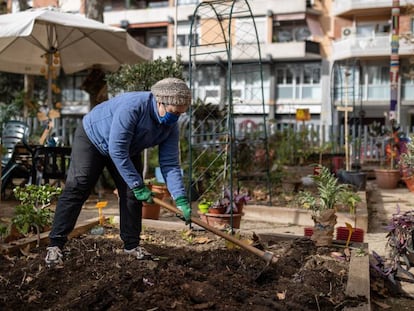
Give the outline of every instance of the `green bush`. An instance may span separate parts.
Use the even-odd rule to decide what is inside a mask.
[[[17,206],[15,210],[15,214],[12,219],[12,223],[15,225],[19,232],[25,235],[34,230],[38,237],[37,246],[40,244],[40,233],[45,226],[49,226],[52,222],[53,214],[49,207],[52,200],[61,193],[62,189],[58,187],[54,187],[47,184],[45,185],[27,185],[24,187],[16,187],[13,191],[16,198],[20,201],[20,205]]]

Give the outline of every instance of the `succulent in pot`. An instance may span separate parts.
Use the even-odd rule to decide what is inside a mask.
[[[230,190],[226,188],[223,192],[223,197],[215,201],[212,205],[209,210],[210,213],[224,213],[228,214],[232,213],[241,213],[241,210],[246,203],[250,200],[250,196],[249,196],[247,191],[243,192],[235,192],[232,199]],[[233,198],[233,202],[232,201]]]

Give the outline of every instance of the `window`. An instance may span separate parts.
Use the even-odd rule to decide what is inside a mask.
[[[318,62],[317,64],[302,64],[304,65],[288,64],[280,67],[276,69],[277,97],[280,99],[305,99],[320,100],[321,96],[321,87],[320,83],[321,77],[321,66]]]
[[[380,99],[389,98],[390,88],[384,86],[388,86],[390,82],[389,66],[379,65],[370,65],[365,68],[367,77],[367,98],[376,100]]]
[[[187,5],[198,4],[199,2],[199,0],[177,0],[178,5]]]
[[[177,46],[188,46],[190,42],[190,40],[191,22],[179,22],[177,26]],[[197,33],[193,35],[193,43],[191,44],[195,45],[199,44],[199,34]],[[198,27],[195,23],[193,26],[193,33],[195,28],[198,33],[200,31],[200,27]]]
[[[151,29],[146,32],[146,36],[145,45],[146,45],[151,48],[166,48],[168,43],[167,33],[166,28],[160,28],[158,29]]]
[[[236,19],[236,44],[246,44],[257,43],[257,41],[260,43],[266,43],[266,21],[264,17],[259,17],[254,19],[254,23],[251,18],[242,18]],[[257,38],[256,35],[256,31],[257,29]],[[256,25],[256,30],[254,25],[255,26]]]
[[[303,41],[307,40],[312,35],[304,19],[299,21],[280,21],[274,23],[273,28],[273,32],[275,35],[273,39],[274,42],[282,42]]]
[[[373,22],[369,22],[359,23],[357,25],[356,31],[357,35],[364,36],[372,36],[376,34],[379,34],[390,33],[391,29],[391,27],[388,21],[377,21]]]

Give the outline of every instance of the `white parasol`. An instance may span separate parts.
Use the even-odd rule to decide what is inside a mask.
[[[48,106],[51,107],[52,77],[58,73],[61,67],[66,74],[70,74],[96,66],[105,71],[116,71],[123,64],[131,64],[152,59],[152,50],[136,40],[122,28],[112,27],[77,14],[65,13],[45,8],[41,9],[24,11],[16,13],[0,15],[0,71],[34,75],[44,75],[48,77]]]

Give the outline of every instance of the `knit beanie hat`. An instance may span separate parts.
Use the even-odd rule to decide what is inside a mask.
[[[190,105],[191,101],[191,91],[183,80],[176,78],[166,78],[155,83],[151,88],[151,91],[156,98],[157,102],[160,102],[171,105]]]

